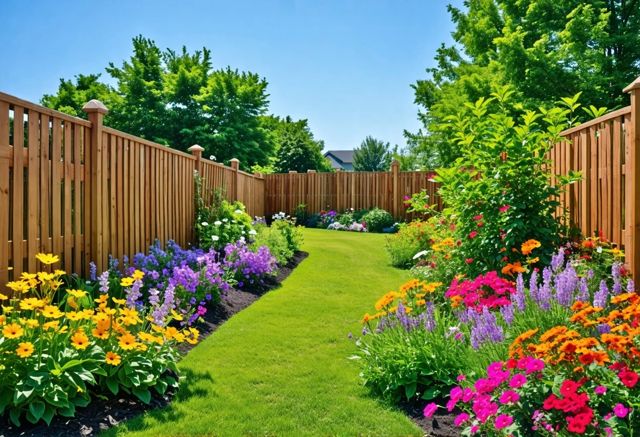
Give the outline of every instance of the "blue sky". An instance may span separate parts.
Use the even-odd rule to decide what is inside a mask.
[[[425,76],[425,69],[433,65],[434,52],[442,42],[450,43],[453,27],[446,9],[448,2],[460,6],[463,0],[300,0],[210,1],[130,0],[89,1],[52,0],[2,0],[0,35],[3,59],[0,75],[0,90],[37,103],[43,94],[55,92],[60,77],[70,78],[79,73],[103,73],[109,61],[119,64],[132,53],[131,38],[139,34],[155,40],[159,47],[177,49],[184,45],[191,51],[205,46],[211,49],[215,69],[227,66],[258,73],[269,81],[270,111],[277,115],[307,118],[316,137],[325,140],[327,149],[347,149],[357,147],[367,134],[395,144],[404,145],[403,129],[416,130],[419,126],[411,83]]]

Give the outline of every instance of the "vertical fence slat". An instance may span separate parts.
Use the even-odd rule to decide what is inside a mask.
[[[12,235],[13,251],[12,257],[13,263],[13,274],[15,279],[20,276],[24,268],[24,256],[22,248],[23,238],[24,232],[23,228],[24,206],[24,119],[24,109],[15,105],[14,109],[13,132],[13,195],[12,199],[13,205]]]
[[[9,138],[9,106],[7,103],[0,101],[0,205],[9,205],[8,209],[0,210],[0,290],[4,290],[5,284],[9,278],[9,217],[12,207],[9,202],[9,167],[10,169],[9,160],[10,153]]]

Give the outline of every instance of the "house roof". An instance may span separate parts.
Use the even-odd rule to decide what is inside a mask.
[[[331,150],[326,152],[325,152],[324,156],[332,155],[336,160],[344,164],[349,164],[353,163],[354,150]]]

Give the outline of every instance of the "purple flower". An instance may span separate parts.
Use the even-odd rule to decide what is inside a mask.
[[[524,287],[524,280],[522,274],[523,273],[519,273],[516,282],[516,292],[512,295],[512,300],[520,312],[525,310],[526,303],[526,299]]]
[[[514,308],[513,304],[508,304],[510,305],[505,305],[501,307],[500,308],[500,312],[505,323],[510,326],[513,322],[515,316],[514,315]]]
[[[552,256],[551,263],[550,262],[551,269],[555,272],[559,270],[564,264],[564,248],[560,248],[556,254]]]
[[[593,301],[593,307],[604,308],[608,305],[607,304],[609,291],[606,284],[605,280],[600,281],[600,289],[595,293]]]

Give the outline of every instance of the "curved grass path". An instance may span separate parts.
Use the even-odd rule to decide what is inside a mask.
[[[369,396],[359,380],[357,363],[346,359],[356,350],[346,333],[359,331],[359,320],[381,294],[398,286],[406,277],[406,273],[389,267],[384,248],[384,236],[320,230],[304,230],[304,249],[310,254],[284,283],[282,287],[267,294],[247,309],[236,315],[188,354],[179,365],[188,380],[183,383],[177,399],[165,409],[153,411],[107,432],[106,435],[162,436],[219,435],[315,435],[373,435],[390,436],[423,435],[407,417]]]

